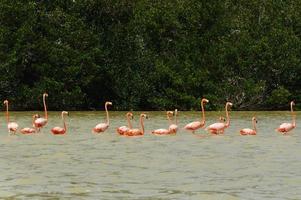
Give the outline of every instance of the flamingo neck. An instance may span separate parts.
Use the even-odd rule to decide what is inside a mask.
[[[228,105],[227,103],[225,107],[227,122],[226,123],[226,127],[229,127],[230,123],[230,119],[228,111]]]
[[[106,122],[109,126],[110,121],[109,120],[109,112],[108,114],[107,104],[105,104],[106,118]]]
[[[64,113],[62,113],[61,117],[62,115],[62,117],[64,129],[66,132],[67,128],[65,120]]]
[[[169,122],[170,126],[172,123],[172,122],[170,118],[169,113],[167,113],[167,118]]]
[[[145,131],[144,128],[143,116],[140,116],[140,119],[141,131],[143,135]]]
[[[296,125],[296,115],[293,110],[293,103],[291,103],[291,108],[292,122],[294,128]]]
[[[128,126],[131,130],[132,129],[132,125],[130,119],[130,115],[127,115],[127,118]]]
[[[253,129],[256,133],[257,131],[256,124],[256,120],[253,120]]]
[[[175,110],[175,122],[177,126],[178,124],[177,111],[176,112]]]
[[[201,122],[203,122],[205,125],[205,114],[204,105],[204,101],[201,101],[202,117]]]
[[[46,121],[48,118],[47,108],[46,103],[46,98],[45,100],[46,96],[47,95],[43,95],[43,101],[45,116]]]
[[[34,122],[36,118],[35,115],[33,115],[32,120],[32,126],[35,127]]]
[[[10,122],[9,118],[8,105],[8,101],[6,104],[6,118],[8,124]]]

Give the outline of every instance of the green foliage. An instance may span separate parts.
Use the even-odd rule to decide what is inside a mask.
[[[291,93],[286,89],[284,87],[280,86],[280,87],[274,90],[273,90],[271,94],[267,100],[267,102],[268,104],[273,106],[274,107],[280,108],[289,103],[291,97]],[[286,105],[285,107],[287,107]]]
[[[200,109],[200,98],[205,97],[210,100],[209,109],[218,109],[224,106],[226,100],[232,101],[236,109],[246,110],[251,109],[278,109],[286,105],[292,98],[301,101],[301,37],[301,3],[297,1],[239,1],[228,0],[206,1],[190,0],[176,1],[166,0],[152,1],[148,0],[120,1],[97,0],[31,1],[0,0],[0,98],[13,100],[13,109],[42,109],[41,94],[47,90],[49,106],[52,110],[103,109],[103,102],[107,100],[113,101],[115,110],[140,109],[151,109],[158,110],[179,108],[183,110]]]

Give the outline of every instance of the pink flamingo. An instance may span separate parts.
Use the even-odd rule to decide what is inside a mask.
[[[32,128],[26,127],[27,128],[23,128],[19,131],[23,134],[29,134],[36,133],[37,130],[35,126],[34,125],[35,118],[36,119],[40,117],[38,114],[34,114],[36,115],[33,115],[32,120],[32,126],[35,128]]]
[[[256,135],[257,133],[256,125],[257,121],[257,120],[254,116],[252,119],[253,129],[247,128],[241,129],[240,131],[240,135]]]
[[[38,130],[38,131],[47,124],[48,120],[48,116],[46,102],[46,97],[48,97],[48,94],[46,93],[43,94],[43,99],[44,111],[45,115],[43,119],[43,117],[40,117],[36,119],[35,118],[34,125]]]
[[[141,129],[128,129],[124,134],[124,136],[140,136],[144,135],[145,130],[144,127],[144,119],[148,119],[148,116],[146,114],[142,113],[141,115],[140,113],[140,121]]]
[[[227,102],[225,106],[226,115],[227,121],[226,123],[220,122],[212,124],[206,128],[210,133],[215,134],[223,134],[225,129],[229,127],[230,123],[230,119],[228,111],[228,107],[234,105],[230,102]],[[221,121],[221,118],[220,119]]]
[[[201,101],[202,117],[201,121],[195,121],[188,124],[183,128],[187,129],[185,130],[192,131],[193,134],[196,130],[205,126],[205,117],[204,104],[209,102],[210,101],[204,98]]]
[[[18,124],[15,122],[10,122],[9,116],[9,112],[8,110],[9,104],[8,100],[5,100],[4,103],[6,106],[6,114],[7,126],[9,133],[11,133],[15,134],[18,128]]]
[[[296,115],[293,110],[293,106],[295,105],[294,101],[291,101],[290,103],[291,111],[292,119],[292,123],[283,123],[275,130],[283,134],[287,134],[290,131],[296,127]]]
[[[178,112],[176,108],[174,112],[175,119],[175,123],[171,124],[169,127],[169,128],[175,135],[177,133],[178,127],[178,117],[177,119]]]
[[[67,129],[66,123],[65,121],[65,117],[63,116],[68,115],[69,115],[69,113],[65,111],[62,111],[61,115],[63,123],[63,127],[64,125],[63,129],[62,127],[55,127],[51,129],[51,132],[55,135],[61,135],[66,133]]]
[[[117,129],[117,133],[121,134],[119,135],[124,135],[124,134],[128,129],[132,129],[132,125],[130,120],[133,119],[133,114],[130,112],[129,111],[126,115],[127,121],[128,122],[128,126],[122,126],[118,128]]]
[[[171,121],[170,116],[172,116],[174,113],[171,111],[167,111],[166,116],[167,114],[167,118],[170,124],[169,128],[170,129],[157,129],[152,131],[151,133],[155,135],[166,135],[175,134],[175,129],[171,129],[170,126],[172,126],[173,125]]]
[[[92,130],[94,133],[100,133],[106,131],[109,126],[109,115],[107,107],[108,105],[112,105],[112,102],[105,102],[106,119],[106,123],[100,123],[95,126]]]

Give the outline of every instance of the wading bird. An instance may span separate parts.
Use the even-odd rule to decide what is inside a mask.
[[[39,129],[43,127],[47,124],[48,120],[48,116],[46,102],[46,97],[48,97],[48,94],[46,93],[43,94],[43,98],[44,114],[45,114],[44,118],[42,117],[40,117],[36,119],[35,118],[34,125],[37,129],[39,131],[41,130]]]
[[[257,120],[254,116],[252,119],[253,129],[247,128],[241,129],[240,131],[240,135],[256,135],[257,133],[256,125],[257,121]]]
[[[140,136],[144,135],[145,130],[144,127],[144,119],[146,119],[149,117],[145,114],[143,112],[140,116],[140,121],[141,129],[128,129],[124,134],[124,136]]]
[[[36,133],[37,131],[37,129],[34,125],[35,118],[36,119],[41,117],[37,114],[36,114],[32,116],[32,127],[33,127],[35,128],[25,127],[27,128],[23,128],[19,131],[23,134],[29,134]]]
[[[199,121],[195,121],[188,124],[183,128],[189,131],[192,131],[193,134],[196,130],[205,126],[205,115],[204,104],[208,103],[210,101],[204,98],[201,101],[202,117],[203,118]]]
[[[117,129],[117,133],[121,134],[119,135],[124,135],[124,134],[128,129],[132,129],[131,119],[133,119],[133,114],[130,112],[129,111],[126,115],[127,123],[128,121],[128,126],[122,126],[118,128]]]
[[[106,119],[106,123],[100,123],[95,126],[92,130],[94,133],[100,133],[106,131],[109,126],[109,114],[107,106],[110,105],[112,105],[112,102],[105,102]]]
[[[293,110],[293,106],[295,105],[294,101],[291,101],[290,104],[292,119],[292,123],[283,123],[275,130],[283,134],[287,134],[290,131],[296,127],[296,115],[294,111]]]
[[[172,126],[175,124],[172,124],[172,122],[170,118],[170,117],[174,115],[175,114],[171,111],[168,111],[166,112],[167,118],[170,124],[169,128],[167,129],[157,129],[152,131],[151,133],[155,135],[160,135],[158,136],[166,135],[175,134],[176,132],[176,130],[175,132],[176,128],[175,126],[174,129],[171,129],[170,126]]]
[[[172,132],[175,134],[177,133],[178,127],[178,121],[177,114],[178,116],[178,111],[179,110],[175,109],[174,114],[175,119],[175,123],[172,123],[169,127],[169,128],[171,131]]]
[[[65,117],[63,116],[68,115],[69,115],[68,112],[64,111],[62,111],[61,116],[63,123],[63,128],[61,127],[55,127],[51,129],[51,132],[56,135],[61,135],[66,133],[67,129],[66,123],[65,121]]]
[[[222,122],[220,122],[212,124],[206,128],[210,133],[215,134],[223,134],[225,129],[229,127],[230,123],[230,119],[228,111],[228,107],[231,107],[233,104],[231,102],[227,102],[225,106],[226,117],[227,121],[226,123]]]
[[[10,122],[8,107],[9,107],[9,103],[8,100],[6,100],[2,103],[4,103],[5,106],[6,104],[6,116],[7,124],[8,132],[11,133],[15,134],[18,128],[18,124],[15,122]]]

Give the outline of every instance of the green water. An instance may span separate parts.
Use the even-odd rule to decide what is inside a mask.
[[[165,112],[148,112],[149,119],[145,121],[146,134],[142,137],[134,138],[121,137],[116,134],[116,128],[126,124],[125,112],[111,112],[111,124],[108,130],[103,134],[96,135],[91,133],[91,129],[97,124],[104,121],[105,112],[71,112],[67,119],[68,127],[67,136],[52,136],[49,130],[55,126],[61,126],[60,112],[50,112],[49,122],[40,134],[8,136],[4,115],[1,119],[0,126],[0,198],[17,199],[165,199],[301,199],[301,145],[300,121],[298,117],[301,113],[297,113],[297,128],[288,136],[279,135],[273,130],[283,122],[291,122],[289,112],[237,112],[231,111],[231,125],[225,132],[225,136],[210,136],[203,129],[196,132],[205,137],[198,137],[181,129],[185,124],[200,118],[200,112],[179,112],[179,130],[176,136],[159,137],[149,134],[151,130],[159,128],[167,128],[167,122]],[[17,122],[20,127],[28,127],[31,123],[32,112],[11,112],[11,118]],[[258,136],[239,136],[239,129],[251,127],[251,119],[254,114],[258,120]],[[218,117],[224,112],[207,112],[207,125],[218,121]],[[135,112],[134,127],[138,126],[138,116],[139,112]]]

